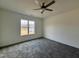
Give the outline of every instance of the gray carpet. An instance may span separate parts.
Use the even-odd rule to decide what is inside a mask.
[[[26,42],[20,44],[5,48],[1,49],[0,50],[0,58],[75,58],[79,57],[79,49],[74,48],[60,43],[57,43],[57,42],[42,38],[40,39],[34,40]]]

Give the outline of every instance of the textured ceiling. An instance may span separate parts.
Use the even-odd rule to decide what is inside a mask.
[[[34,10],[32,9],[39,8],[39,5],[35,4],[34,0],[0,0],[0,8],[4,8],[12,11],[18,12],[23,14],[30,15],[38,17],[43,17],[43,18],[47,17],[51,15],[56,15],[60,13],[66,12],[79,7],[79,0],[56,0],[56,3],[53,5],[48,8],[50,8],[54,10],[53,12],[46,11],[44,14],[41,14],[39,10]],[[48,3],[52,0],[40,0],[41,2],[44,1],[47,3]]]

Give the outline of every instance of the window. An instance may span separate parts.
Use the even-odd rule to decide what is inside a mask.
[[[33,21],[29,21],[29,34],[34,34],[35,32],[35,22]]]
[[[26,35],[28,35],[28,21],[26,20],[21,20],[21,36]]]
[[[35,21],[27,20],[21,19],[21,36],[28,35],[35,34]]]

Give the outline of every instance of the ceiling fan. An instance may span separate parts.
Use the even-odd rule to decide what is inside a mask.
[[[44,2],[42,4],[38,2],[40,1],[36,1],[36,3],[40,5],[40,8],[36,9],[33,10],[42,10],[41,13],[42,15],[45,11],[45,10],[49,11],[53,11],[54,10],[47,8],[56,2],[54,1],[56,0],[52,0],[51,2],[47,4]]]

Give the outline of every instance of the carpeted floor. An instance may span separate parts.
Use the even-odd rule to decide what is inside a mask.
[[[34,40],[26,42],[16,45],[2,49],[0,49],[0,57],[5,58],[75,58],[79,57],[79,49],[74,48],[60,43],[57,43],[57,42],[42,38],[40,39]]]

